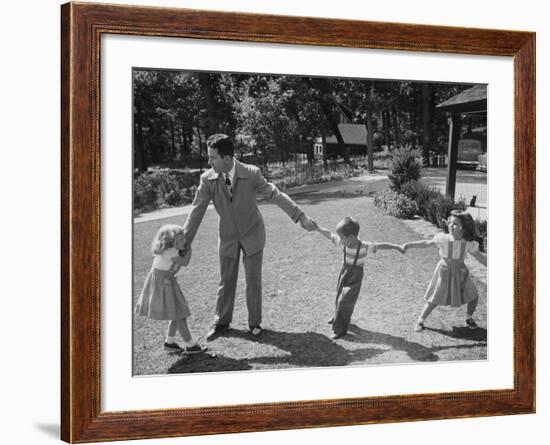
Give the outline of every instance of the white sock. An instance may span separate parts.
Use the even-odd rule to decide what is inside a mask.
[[[468,315],[467,313],[466,317],[466,321],[467,320],[473,319],[473,316],[472,315]]]
[[[166,336],[166,338],[165,342],[171,344],[176,342],[176,338],[174,337]]]
[[[184,342],[187,347],[191,347],[196,345],[197,343],[196,341],[192,336],[189,341],[185,341],[184,339]]]

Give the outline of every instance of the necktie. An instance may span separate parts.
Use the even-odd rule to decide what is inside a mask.
[[[230,196],[230,201],[232,201],[232,191],[231,180],[229,176],[230,175],[225,175],[225,182],[227,186]]]

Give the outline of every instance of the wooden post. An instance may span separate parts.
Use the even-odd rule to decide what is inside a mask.
[[[461,119],[459,114],[454,113],[448,118],[449,130],[448,157],[447,164],[446,193],[447,196],[454,200],[456,181],[457,162],[458,152],[458,142],[460,135],[460,123]]]

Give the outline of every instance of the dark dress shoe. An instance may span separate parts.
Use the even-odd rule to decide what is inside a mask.
[[[229,325],[220,325],[216,324],[211,327],[211,328],[206,335],[206,340],[208,341],[212,341],[219,337],[220,335],[229,329]]]

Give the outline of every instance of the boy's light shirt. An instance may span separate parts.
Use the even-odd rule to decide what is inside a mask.
[[[361,248],[357,260],[356,265],[361,266],[365,263],[369,250],[372,253],[376,253],[375,244],[370,242],[361,241]],[[356,248],[351,248],[347,247],[346,250],[346,256],[345,260],[346,264],[351,265],[354,263],[357,250]],[[336,246],[343,249],[345,247],[342,243],[341,238],[337,234],[331,233],[331,242]]]

